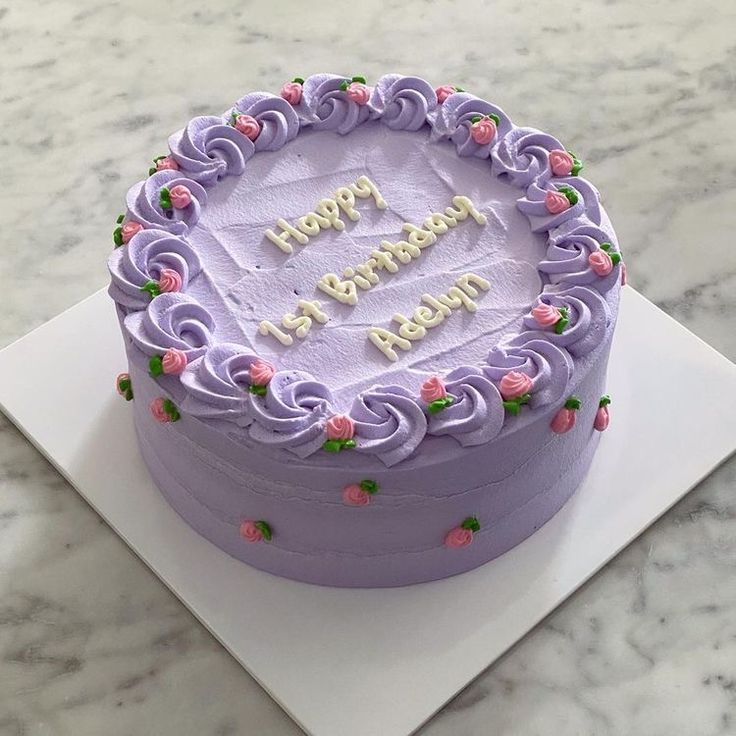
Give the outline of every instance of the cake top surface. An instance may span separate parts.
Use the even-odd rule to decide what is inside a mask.
[[[285,84],[279,96],[261,92],[247,95],[221,116],[197,117],[169,139],[170,154],[156,160],[147,178],[130,189],[110,260],[111,292],[124,319],[124,330],[149,361],[164,390],[177,380],[178,412],[216,424],[245,438],[304,456],[353,448],[392,465],[410,456],[426,435],[449,435],[465,446],[488,442],[527,412],[565,400],[577,363],[601,343],[611,318],[610,294],[621,281],[621,262],[614,235],[594,187],[578,175],[581,164],[557,139],[534,129],[516,127],[500,108],[447,84],[436,89],[420,78],[386,74],[371,87],[361,78],[322,74]]]

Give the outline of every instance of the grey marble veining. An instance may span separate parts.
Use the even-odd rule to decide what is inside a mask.
[[[586,175],[601,188],[623,245],[633,285],[730,358],[736,357],[736,148],[736,4],[722,0],[653,2],[636,0],[544,3],[405,1],[338,3],[224,0],[215,3],[69,0],[0,0],[0,306],[0,346],[8,343],[105,284],[111,227],[128,185],[142,176],[150,159],[164,150],[167,134],[193,115],[224,109],[247,90],[277,89],[285,79],[326,69],[375,77],[386,71],[416,72],[438,83],[457,83],[497,102],[516,120],[552,131],[586,159]],[[293,736],[298,729],[5,419],[0,418],[0,735],[5,736],[166,734]],[[538,734],[705,736],[736,732],[736,460],[717,471],[423,728],[422,736],[530,736]]]

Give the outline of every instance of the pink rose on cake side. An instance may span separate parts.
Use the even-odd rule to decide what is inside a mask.
[[[149,406],[151,413],[156,421],[163,423],[168,423],[177,421],[180,417],[178,410],[171,400],[163,397],[160,397],[153,400]]]
[[[440,377],[435,375],[425,380],[420,389],[420,395],[423,401],[428,402],[428,413],[433,414],[439,412],[451,405],[454,401],[453,397],[448,395],[444,381]]]
[[[259,542],[263,540],[270,541],[273,535],[270,525],[266,522],[262,520],[244,520],[240,526],[240,536],[247,541],[252,543]]]
[[[373,494],[377,493],[378,489],[378,485],[375,481],[366,479],[356,484],[350,484],[343,489],[343,501],[346,505],[357,506],[364,506],[369,504]]]
[[[325,427],[327,438],[323,445],[323,449],[330,452],[339,452],[345,449],[352,449],[356,447],[356,443],[354,439],[355,429],[354,421],[348,415],[334,415],[327,420]]]
[[[461,525],[450,530],[445,537],[444,543],[447,548],[461,548],[466,547],[472,543],[474,533],[480,530],[480,525],[476,517],[467,517],[461,524]]]
[[[128,372],[118,374],[116,381],[116,389],[119,395],[123,397],[127,402],[133,399],[132,383]]]
[[[608,428],[610,421],[610,416],[608,407],[611,403],[611,399],[607,394],[601,397],[594,421],[594,429],[601,432],[606,430]]]
[[[234,123],[236,129],[248,138],[253,141],[259,136],[261,129],[260,125],[256,119],[250,115],[240,114],[235,114]]]
[[[576,420],[576,415],[581,406],[581,402],[576,396],[570,396],[567,400],[562,408],[557,412],[550,425],[553,432],[559,434],[563,434],[569,431],[575,426]]]
[[[544,201],[546,209],[552,214],[558,214],[563,212],[570,208],[571,204],[568,198],[562,192],[555,190],[547,190]]]

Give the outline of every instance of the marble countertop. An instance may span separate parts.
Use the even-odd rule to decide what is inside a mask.
[[[326,69],[375,77],[386,71],[415,72],[434,81],[459,84],[499,103],[514,119],[554,132],[586,159],[586,175],[600,187],[619,234],[633,286],[731,359],[736,358],[736,156],[732,138],[736,125],[736,4],[719,0],[643,3],[639,0],[539,3],[421,0],[336,4],[273,0],[269,3],[222,0],[217,3],[66,0],[0,1],[0,144],[3,184],[0,194],[0,347],[105,285],[111,226],[126,190],[172,132],[191,116],[223,109],[248,89],[277,89],[285,79]],[[7,421],[0,416],[0,735],[5,736],[167,734],[288,736],[301,732]],[[733,457],[421,729],[422,736],[637,734],[695,736],[736,732],[736,461]]]

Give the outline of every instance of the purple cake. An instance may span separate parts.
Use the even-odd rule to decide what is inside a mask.
[[[608,418],[606,370],[624,272],[615,235],[595,187],[578,174],[583,165],[557,138],[532,128],[516,126],[500,108],[455,86],[434,87],[421,78],[387,74],[370,86],[363,78],[320,74],[286,83],[278,95],[258,91],[244,97],[222,115],[197,117],[168,139],[169,153],[154,160],[147,177],[128,191],[126,213],[119,218],[108,268],[130,368],[117,379],[117,390],[130,401],[143,458],[163,495],[189,525],[228,554],[273,574],[318,584],[360,587],[396,586],[437,579],[469,570],[509,550],[542,526],[570,498],[585,476]]]

